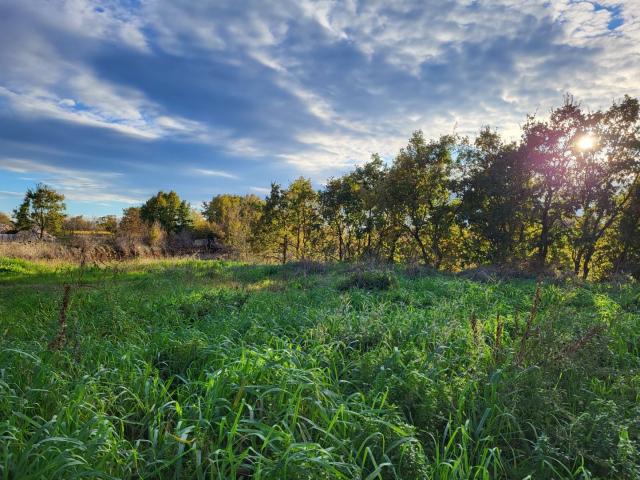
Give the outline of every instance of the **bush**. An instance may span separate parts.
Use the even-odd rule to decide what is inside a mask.
[[[380,271],[360,271],[352,274],[339,285],[338,289],[341,291],[345,291],[354,288],[358,288],[373,291],[381,291],[390,289],[396,282],[394,277],[390,272]]]

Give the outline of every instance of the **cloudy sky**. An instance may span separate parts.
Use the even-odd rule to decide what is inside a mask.
[[[640,0],[571,1],[567,0],[275,1],[109,0],[0,0],[0,211],[9,211],[18,204],[25,189],[42,180],[65,193],[70,214],[104,215],[138,203],[160,189],[173,189],[195,205],[219,192],[264,194],[271,181],[286,182],[300,175],[311,177],[316,185],[377,153],[390,160],[414,129],[422,129],[428,137],[454,131],[471,135],[487,123],[514,137],[528,112],[544,114],[569,91],[590,108],[604,107],[625,94],[640,96]]]

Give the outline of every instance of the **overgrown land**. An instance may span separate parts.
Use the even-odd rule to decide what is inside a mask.
[[[597,478],[636,479],[640,474],[640,372],[640,288],[636,283],[606,283],[477,279],[414,267],[298,262],[280,266],[192,260],[139,261],[92,267],[0,259],[0,478],[126,478],[399,479]]]

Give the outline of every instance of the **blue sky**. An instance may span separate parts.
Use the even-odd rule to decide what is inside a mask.
[[[25,190],[39,182],[46,182],[66,194],[69,214],[105,215],[142,202],[160,189],[173,189],[195,206],[219,192],[264,194],[272,180],[285,183],[300,175],[309,176],[316,185],[368,159],[373,151],[390,160],[416,128],[430,137],[454,131],[471,135],[487,124],[514,138],[527,113],[544,114],[569,91],[590,108],[605,107],[625,94],[640,96],[640,1],[433,0],[411,1],[250,1],[134,0],[112,1],[74,0],[0,0],[0,211],[10,212],[20,201]]]

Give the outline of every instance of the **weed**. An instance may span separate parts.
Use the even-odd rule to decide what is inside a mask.
[[[414,276],[399,268],[370,265],[252,265],[222,261],[141,259],[117,264],[87,261],[83,268],[60,262],[37,263],[0,259],[8,271],[0,272],[0,478],[141,478],[450,479],[550,478],[572,480],[595,478],[637,479],[640,474],[640,376],[640,312],[636,305],[640,286],[581,283],[538,283],[524,278],[487,282],[426,271]],[[59,325],[51,341],[53,324]]]
[[[390,289],[396,282],[394,277],[391,273],[383,271],[368,271],[366,270],[353,273],[339,285],[338,289],[341,291],[346,291],[352,288],[356,288],[373,291],[381,291]]]

